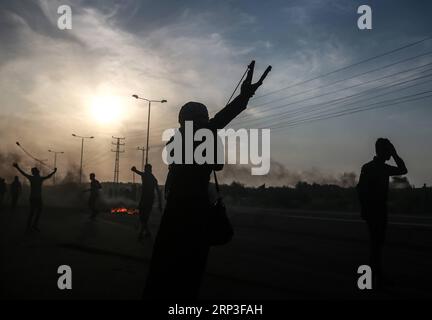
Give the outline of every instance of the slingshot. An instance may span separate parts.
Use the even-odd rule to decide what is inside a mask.
[[[249,79],[247,79],[251,82],[255,64],[255,60],[252,60],[250,64],[248,65],[246,70],[242,76],[240,80],[236,86],[233,92],[228,100],[226,104],[227,105],[229,104],[231,100],[238,88],[241,84],[245,76],[248,74]],[[270,66],[268,66],[263,74],[259,80],[256,84],[261,85],[264,80],[267,76],[270,71],[271,71],[272,67]]]

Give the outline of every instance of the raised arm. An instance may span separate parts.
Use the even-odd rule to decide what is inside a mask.
[[[396,167],[392,166],[388,166],[389,173],[389,177],[390,176],[404,175],[408,173],[408,171],[404,162],[401,157],[397,154],[396,150],[392,144],[392,156],[396,164]]]
[[[141,176],[143,175],[143,172],[138,170],[134,165],[131,169],[131,171],[132,171]]]
[[[262,84],[267,75],[271,69],[271,65],[267,68],[257,83],[252,84],[252,79],[255,65],[255,61],[252,61],[249,68],[246,78],[241,86],[241,91],[239,95],[231,102],[225,107],[221,110],[209,121],[211,128],[216,129],[222,129],[227,125],[239,114],[246,109],[248,103],[250,98],[254,95],[256,91]]]
[[[44,177],[41,178],[45,180],[46,179],[52,178],[51,177],[56,173],[57,169],[57,168],[54,168],[53,172],[52,172],[48,175]]]
[[[32,178],[30,177],[32,176],[26,173],[19,167],[18,163],[13,163],[13,167],[15,167],[22,175],[28,179]]]

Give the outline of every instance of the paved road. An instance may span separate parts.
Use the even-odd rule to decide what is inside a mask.
[[[234,240],[228,245],[212,249],[201,295],[205,298],[300,299],[341,298],[370,299],[393,298],[431,298],[432,275],[430,271],[432,266],[432,218],[422,217],[391,216],[385,255],[385,265],[393,284],[381,293],[362,292],[357,289],[357,266],[367,263],[368,252],[365,226],[357,214],[347,213],[288,211],[284,210],[238,207],[229,209],[236,233]],[[13,298],[99,298],[135,299],[140,297],[151,254],[152,239],[141,242],[137,241],[137,216],[116,216],[106,213],[94,222],[89,221],[87,213],[78,209],[62,209],[48,208],[42,218],[41,233],[29,235],[22,233],[27,212],[23,209],[13,215],[8,212],[1,213],[1,263],[2,296]],[[57,289],[57,267],[62,264],[71,265],[73,272],[73,291],[61,291]],[[155,234],[161,215],[155,212],[151,219],[151,227]]]

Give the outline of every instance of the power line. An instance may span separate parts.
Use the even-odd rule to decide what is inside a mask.
[[[265,106],[269,104],[280,101],[317,90],[326,87],[333,85],[342,81],[346,81],[368,73],[375,72],[382,69],[386,68],[423,56],[432,54],[432,50],[430,52],[405,59],[377,68],[373,70],[361,73],[352,77],[341,79],[343,80],[338,80],[327,85],[324,85],[313,88],[285,97],[268,102],[257,106],[249,107],[246,111],[254,110],[258,108],[262,111],[271,111],[296,103],[313,99],[314,96],[306,98],[289,103],[274,107],[274,106]],[[339,90],[344,90],[372,82],[377,80],[372,80],[368,81],[343,89]],[[244,115],[239,121],[247,120],[252,116],[249,114]],[[406,72],[429,65],[429,63],[422,66],[399,72],[401,73]],[[321,95],[315,96],[315,97],[319,97]],[[397,72],[393,75],[398,74]],[[383,77],[385,78],[389,76]]]
[[[255,100],[284,90],[303,84],[307,83],[320,78],[326,77],[330,75],[350,68],[379,58],[385,56],[402,50],[416,45],[432,39],[432,35],[425,38],[394,49],[372,57],[363,60],[337,69],[323,74],[321,74],[312,78],[295,83],[277,90],[271,91],[267,93],[257,97],[253,98]]]
[[[304,110],[306,109],[315,107],[319,108],[327,104],[332,103],[340,103],[351,98],[364,95],[369,92],[378,90],[387,89],[421,79],[426,78],[431,76],[431,73],[426,75],[417,77],[410,79],[413,75],[409,75],[401,79],[391,82],[387,83],[371,88],[346,96],[334,99],[327,101],[304,106],[300,106],[296,108],[279,113],[262,117],[257,119],[253,119],[242,121],[241,120],[240,124],[244,125],[248,123],[268,121],[274,118],[280,119],[282,117],[290,116],[304,112],[309,112]],[[296,105],[296,104],[330,94],[337,93],[353,87],[344,88],[335,91],[304,99],[283,105],[276,107],[277,109],[291,105]],[[354,86],[357,86],[376,81],[377,79],[368,82],[359,84]],[[421,74],[425,72],[431,71],[432,69],[427,69],[417,74]],[[407,78],[408,80],[400,81]],[[386,78],[387,76],[380,79]]]
[[[432,54],[432,51],[430,51],[425,53],[417,55],[413,57],[406,58],[371,70],[365,71],[352,76],[337,80],[333,82],[316,87],[312,88],[280,98],[269,101],[261,104],[257,106],[253,106],[252,108],[248,108],[248,110],[252,110],[258,108],[262,109],[262,107],[270,104],[288,99],[296,96],[305,94],[320,89],[331,86],[335,84],[343,82],[371,73],[378,71],[412,60]]]
[[[386,95],[395,92],[388,92],[390,93],[386,93],[364,99],[347,104],[345,106],[364,102],[371,99],[372,98],[377,98],[377,97]],[[293,117],[291,116],[287,115],[279,118],[279,121],[274,122],[269,125],[274,125],[280,123],[285,119],[289,119]],[[419,78],[430,77],[432,76],[432,74],[422,77],[420,77],[403,82],[406,83],[414,80],[418,80]],[[408,86],[408,88],[411,87],[430,82],[432,81],[430,80],[424,82],[419,84],[415,84],[411,86]],[[318,112],[322,112],[326,109],[324,108],[323,107],[320,111],[319,107],[316,111],[318,115],[320,113]],[[385,89],[387,89],[401,84],[400,82],[399,84],[393,85]],[[403,90],[407,88],[402,88],[398,90]],[[330,106],[330,108],[335,108],[335,106]],[[307,113],[304,113],[300,115],[304,115]],[[291,121],[295,121],[297,120],[293,120]]]
[[[403,90],[409,89],[417,86],[432,82],[432,79],[426,81],[418,83],[388,92],[380,94],[370,97],[349,103],[344,105],[345,107],[350,105],[354,105],[358,103],[363,102],[380,97],[391,94],[395,93],[395,91],[399,92]],[[322,112],[337,108],[340,106],[331,105],[330,106],[321,108],[317,108],[314,110],[310,110],[303,113],[298,113],[293,117],[283,117],[283,119],[287,118],[291,118],[293,120],[300,117],[305,116],[308,114],[321,114]],[[432,76],[432,74],[431,73],[428,77]],[[340,101],[338,104],[341,103]]]
[[[418,93],[401,97],[395,99],[383,101],[373,104],[366,106],[360,106],[341,111],[331,113],[324,115],[312,117],[300,120],[295,122],[282,124],[278,127],[273,127],[272,130],[278,130],[293,127],[311,122],[318,121],[335,118],[360,112],[388,107],[403,103],[415,101],[432,97],[432,94],[421,97],[414,98],[410,99],[405,99],[408,98],[423,95],[427,93],[431,93],[432,90],[429,90]],[[379,104],[386,103],[383,105]],[[402,101],[397,101],[399,99]]]

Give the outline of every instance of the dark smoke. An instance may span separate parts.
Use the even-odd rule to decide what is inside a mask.
[[[14,176],[19,175],[15,168],[11,165],[15,162],[20,162],[21,158],[18,154],[14,153],[5,153],[1,151],[0,152],[0,177],[4,178],[8,181],[12,180]]]
[[[79,183],[79,166],[74,164],[69,164],[68,168],[63,178],[62,178],[60,182],[63,184],[74,184]],[[86,181],[85,177],[83,177],[83,181]]]
[[[259,186],[264,184],[274,186],[294,186],[300,181],[304,182],[322,184],[328,184],[337,185],[343,187],[351,187],[355,186],[357,182],[356,175],[354,172],[345,172],[335,176],[327,174],[323,174],[319,169],[313,169],[301,171],[291,171],[282,164],[273,160],[271,162],[270,171],[267,175],[259,176],[255,176],[251,175],[251,171],[249,166],[241,165],[225,165],[223,170],[218,174],[222,183],[229,184],[233,182],[238,182],[250,186]]]

